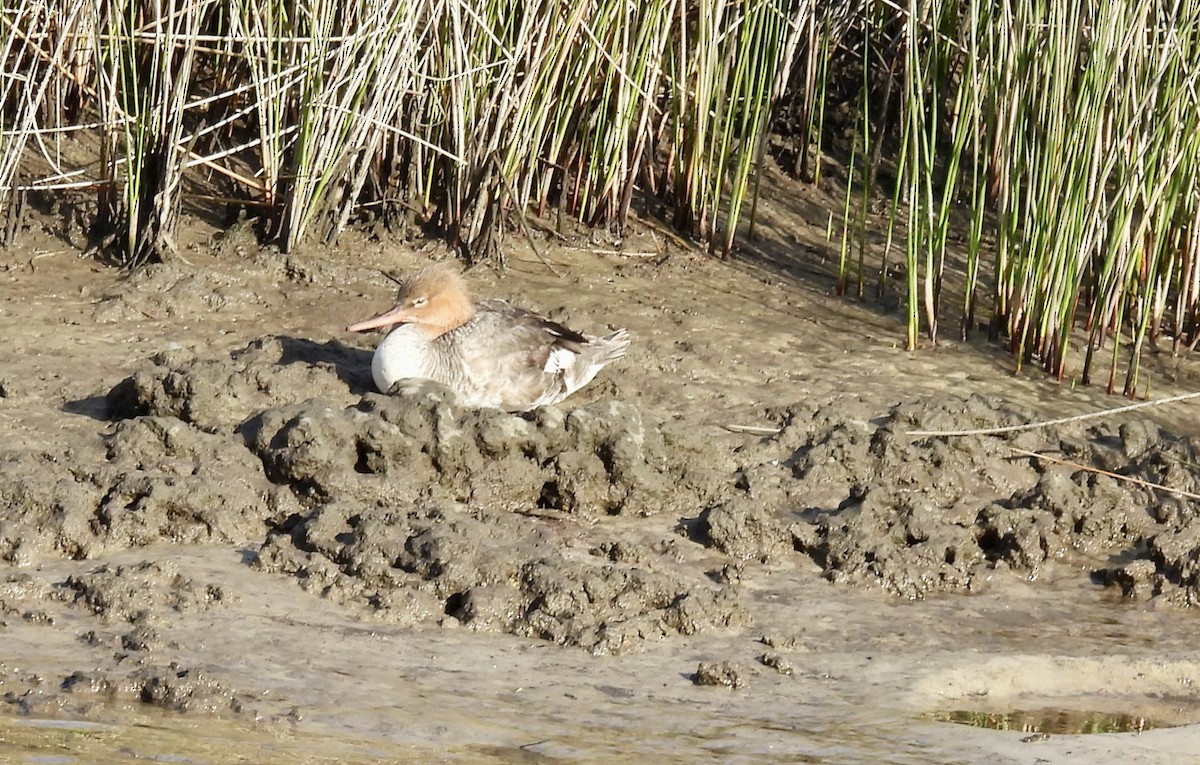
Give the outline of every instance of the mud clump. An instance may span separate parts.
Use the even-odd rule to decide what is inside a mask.
[[[327,393],[345,393],[346,385],[338,376],[359,385],[369,384],[370,354],[333,342],[322,344],[288,338],[271,337],[255,341],[223,358],[200,359],[195,351],[184,349],[168,350],[155,355],[140,370],[111,389],[105,398],[110,417],[114,420],[149,415],[176,417],[209,432],[229,432],[265,409]]]
[[[47,554],[76,559],[91,559],[106,551],[144,546],[169,541],[181,543],[259,543],[269,527],[293,512],[297,504],[290,490],[268,483],[256,458],[237,440],[206,433],[173,417],[146,417],[118,422],[106,440],[106,461],[75,463],[56,455],[27,452],[0,454],[0,492],[10,510],[0,522],[0,559],[23,566]]]
[[[791,675],[795,674],[795,668],[790,659],[775,651],[768,651],[760,655],[759,662],[765,666],[773,669],[781,675]]]
[[[40,606],[56,599],[56,589],[44,580],[24,572],[7,574],[0,581],[0,631],[8,626],[6,620],[10,618],[19,619],[27,622],[48,625],[54,625],[54,618]]]
[[[744,498],[737,498],[705,510],[699,517],[700,530],[710,545],[734,558],[764,562],[776,561],[794,552],[792,533],[780,520],[760,506]]]
[[[464,410],[449,391],[432,383],[421,383],[399,396],[367,394],[357,406],[341,408],[319,399],[265,412],[245,429],[252,449],[260,456],[272,480],[297,487],[304,495],[320,500],[351,495],[363,500],[399,496],[465,503],[500,510],[546,510],[586,516],[696,511],[715,489],[715,482],[701,480],[667,451],[661,433],[645,423],[638,409],[624,402],[599,401],[568,412],[548,406],[526,419],[495,410]]]
[[[749,683],[744,669],[734,662],[722,661],[720,662],[700,662],[696,672],[693,676],[693,684],[700,686],[710,686],[727,687],[733,689],[741,689],[747,687]]]
[[[346,381],[364,374],[366,359],[316,345],[289,352],[281,339],[268,338],[222,359],[203,361],[183,351],[162,354],[108,396],[113,412],[180,419],[217,437],[235,431],[275,487],[289,490],[301,505],[253,506],[243,514],[277,530],[262,547],[263,567],[296,575],[305,586],[342,601],[367,603],[390,619],[422,621],[447,615],[480,628],[508,630],[591,647],[623,643],[597,635],[614,629],[602,609],[538,610],[593,574],[544,555],[551,544],[528,531],[535,521],[512,528],[511,513],[557,514],[586,520],[665,513],[693,519],[693,538],[737,561],[777,563],[800,551],[821,565],[830,580],[918,598],[935,591],[974,591],[1000,568],[1034,578],[1049,561],[1142,550],[1155,564],[1110,573],[1128,593],[1193,592],[1199,585],[1184,543],[1173,544],[1193,514],[1186,502],[1160,502],[1142,488],[1013,452],[1060,454],[1075,462],[1132,475],[1192,482],[1186,454],[1168,459],[1170,438],[1148,424],[1057,427],[1006,434],[911,436],[912,431],[1000,428],[1034,420],[1032,415],[980,397],[909,401],[863,417],[845,397],[772,410],[781,432],[723,456],[706,453],[701,439],[645,422],[635,406],[600,400],[568,411],[549,406],[522,418],[494,410],[465,410],[445,387],[417,381],[402,383],[392,395],[367,394],[346,405]],[[657,602],[683,591],[646,573],[653,557],[611,561],[604,587],[628,575],[620,587],[646,592],[643,611],[658,620],[620,634],[659,634],[676,618]],[[553,587],[530,573],[546,559],[563,580]]]
[[[55,455],[24,451],[0,454],[0,497],[4,497],[5,511],[0,518],[0,560],[17,565],[32,565],[48,554],[72,558],[87,558],[104,545],[90,526],[96,508],[104,499],[106,488],[83,472],[78,473]]]
[[[1188,439],[1172,439],[1148,423],[1125,423],[1115,433],[1111,426],[1058,426],[1013,433],[936,436],[908,435],[917,431],[993,429],[1035,420],[1034,416],[979,397],[900,403],[878,417],[867,418],[850,415],[845,401],[779,409],[780,433],[744,450],[739,482],[744,496],[701,518],[710,545],[736,557],[765,559],[785,548],[779,532],[785,523],[795,548],[811,556],[834,582],[877,587],[904,597],[918,598],[935,591],[974,591],[997,569],[1008,569],[1032,579],[1046,563],[1059,560],[1087,561],[1106,554],[1138,559],[1118,571],[1098,573],[1133,596],[1179,588],[1183,602],[1196,597],[1200,566],[1196,562],[1192,504],[1090,470],[1062,466],[1025,453],[1064,455],[1072,462],[1188,490],[1197,484],[1195,450]],[[751,502],[765,509],[732,510]]]
[[[169,541],[242,543],[257,548],[256,569],[291,576],[308,591],[400,624],[436,623],[533,637],[600,653],[632,652],[649,639],[739,627],[750,619],[738,596],[739,583],[802,554],[816,562],[831,581],[919,598],[933,592],[974,591],[1001,569],[1032,578],[1048,563],[1120,555],[1126,566],[1103,574],[1132,596],[1192,597],[1200,588],[1192,504],[1093,473],[1016,452],[1038,452],[1152,481],[1194,485],[1192,447],[1145,425],[1062,426],[1012,434],[914,435],[915,431],[1003,427],[1033,420],[1032,415],[980,397],[908,401],[865,414],[846,396],[770,410],[781,430],[720,449],[685,420],[653,422],[630,402],[598,399],[569,408],[546,407],[524,416],[462,407],[451,391],[432,383],[405,381],[387,396],[369,392],[367,351],[268,337],[225,356],[205,360],[186,350],[165,351],[108,394],[110,413],[123,418],[110,429],[104,463],[66,467],[50,455],[22,454],[0,463],[0,488],[15,496],[21,521],[0,521],[0,558],[34,561],[40,548],[83,559],[103,550]],[[220,601],[201,585],[172,580],[167,571],[116,570],[68,582],[68,592],[101,617],[138,626],[153,615]],[[690,537],[654,541],[640,518],[663,518]],[[144,574],[161,597],[140,603],[125,586]],[[697,551],[696,542],[726,557],[723,564],[678,565]],[[147,651],[156,635],[128,633],[118,650]]]
[[[261,540],[266,530],[296,510],[296,499],[283,487],[273,486],[264,478],[259,462],[235,439],[208,434],[172,417],[144,417],[118,423],[109,440],[108,455],[116,476],[95,515],[96,527],[131,547],[163,541],[184,542],[228,542],[243,543]]]
[[[78,700],[90,697],[105,701],[136,701],[175,712],[202,713],[217,716],[255,716],[249,695],[238,692],[200,670],[184,667],[174,661],[167,664],[150,664],[139,667],[128,676],[112,676],[108,672],[92,670],[74,672],[62,680],[59,688],[67,694],[59,704],[65,705],[70,698]],[[17,697],[6,699],[24,712],[29,702],[37,699],[35,694],[31,699]]]
[[[191,495],[253,487],[257,496],[206,497],[201,504],[221,509],[218,517],[200,516],[189,505],[172,517],[202,519],[204,528],[226,536],[257,521],[262,538],[257,568],[295,576],[303,587],[338,602],[364,605],[382,618],[404,623],[438,621],[535,637],[604,654],[635,650],[645,639],[736,626],[748,617],[731,589],[715,586],[698,570],[694,577],[658,570],[654,554],[637,554],[628,540],[608,539],[600,527],[588,532],[589,553],[564,555],[561,535],[546,519],[573,526],[612,516],[695,515],[725,495],[726,477],[699,454],[702,444],[646,421],[630,403],[600,400],[568,410],[548,406],[526,416],[461,408],[452,392],[431,382],[407,381],[390,395],[369,394],[346,406],[347,365],[360,361],[311,346],[301,350],[290,368],[277,362],[287,352],[280,341],[268,338],[224,359],[202,360],[187,351],[167,351],[109,393],[110,412],[128,418],[113,430],[114,462],[163,472],[161,493],[206,467],[205,450],[238,449],[245,473],[235,471],[186,490]],[[104,506],[96,514],[106,529],[145,515],[132,502],[123,500],[113,511]],[[321,352],[329,367],[311,362]]]
[[[65,600],[82,606],[106,623],[117,622],[145,624],[156,619],[165,611],[183,612],[207,609],[227,601],[228,597],[220,586],[211,584],[203,585],[180,573],[177,566],[169,561],[148,561],[129,566],[101,566],[87,573],[68,576],[63,585]]]
[[[579,645],[595,653],[620,653],[639,648],[643,641],[678,634],[687,635],[742,626],[748,623],[749,617],[732,589],[707,586],[701,582],[641,568],[606,565],[594,566],[585,563],[552,559],[533,563],[522,573],[521,588],[529,603],[522,616],[519,633],[564,644]]]
[[[381,504],[365,508],[354,502],[337,501],[317,506],[286,533],[273,534],[260,553],[258,565],[262,570],[293,573],[305,584],[341,601],[354,600],[371,606],[383,617],[410,623],[444,615],[475,629],[508,632],[581,647],[602,655],[636,650],[644,640],[672,634],[689,634],[741,624],[748,617],[731,591],[641,565],[615,563],[599,549],[585,559],[569,558],[563,553],[563,539],[550,529],[520,515],[429,502],[422,507],[394,508]]]
[[[217,715],[224,713],[242,714],[246,711],[245,702],[236,691],[200,670],[182,667],[173,662],[165,666],[151,666],[140,669],[134,676],[134,691],[141,702],[179,712],[199,711]]]
[[[942,508],[916,497],[898,496],[885,489],[869,489],[848,496],[849,504],[816,525],[817,542],[805,542],[800,545],[822,565],[830,581],[867,586],[881,586],[895,594],[916,599],[931,591],[969,590],[980,566],[987,562],[978,538],[981,533],[970,514],[956,513],[954,508]]]
[[[1191,517],[1181,523],[1169,525],[1157,534],[1149,535],[1145,540],[1146,558],[1136,560],[1103,572],[1107,583],[1119,587],[1127,598],[1140,599],[1162,596],[1169,601],[1184,606],[1200,606],[1200,517]]]

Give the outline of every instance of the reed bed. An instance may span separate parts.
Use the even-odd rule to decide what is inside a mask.
[[[869,183],[881,163],[893,163],[897,179],[888,227],[903,230],[909,348],[917,347],[922,334],[936,343],[949,262],[963,275],[959,332],[964,338],[981,323],[1009,343],[1018,367],[1034,362],[1062,380],[1075,368],[1084,384],[1092,379],[1096,360],[1108,360],[1108,391],[1117,390],[1120,366],[1125,365],[1123,392],[1132,396],[1138,389],[1143,351],[1166,340],[1175,354],[1192,350],[1199,341],[1200,195],[1196,194],[1200,135],[1200,3],[1190,0],[1129,0],[1121,3],[958,0],[874,2],[850,25],[863,75],[856,152],[863,157],[855,174]],[[968,214],[957,226],[966,244],[953,251],[948,244],[956,211]],[[840,285],[852,282],[853,260],[842,255]],[[848,194],[846,220],[866,203]],[[1067,364],[1071,349],[1082,347],[1082,363],[1073,369]],[[979,315],[979,305],[990,304],[990,315]],[[849,235],[865,236],[862,225]]]
[[[1051,3],[1047,0],[865,0],[861,2],[675,0],[495,3],[475,0],[9,0],[0,7],[0,200],[9,237],[29,194],[76,194],[94,200],[92,244],[130,266],[171,257],[181,204],[230,205],[255,211],[261,237],[290,251],[306,239],[330,240],[364,215],[400,227],[434,225],[470,259],[501,257],[500,237],[532,211],[621,229],[636,203],[669,217],[678,229],[727,254],[753,214],[756,176],[774,128],[787,124],[801,177],[819,184],[829,137],[823,124],[832,102],[843,101],[853,116],[855,138],[838,159],[850,168],[838,286],[846,292],[885,288],[894,249],[903,253],[909,348],[938,338],[951,271],[963,336],[982,324],[1009,344],[1019,365],[1035,363],[1062,379],[1074,343],[1087,382],[1097,360],[1108,360],[1110,391],[1125,363],[1124,391],[1137,391],[1142,353],[1166,340],[1180,354],[1200,343],[1200,107],[1200,0]],[[882,226],[889,232],[882,263],[868,262],[865,234]],[[890,215],[882,222],[867,213],[879,194],[891,198]],[[884,165],[897,182],[885,190],[875,182]]]
[[[81,188],[96,192],[96,230],[107,250],[128,265],[170,257],[174,225],[185,198],[244,205],[256,209],[263,238],[290,250],[306,238],[333,239],[356,215],[375,214],[391,222],[437,225],[471,258],[494,256],[506,223],[530,210],[556,209],[594,224],[624,225],[639,186],[663,197],[681,228],[727,251],[732,246],[752,169],[761,158],[769,115],[804,36],[795,29],[814,29],[812,5],[677,0],[497,3],[481,0],[11,0],[1,11],[3,137],[0,147],[0,204],[28,192]],[[91,138],[97,147],[94,164],[67,168],[52,143]]]

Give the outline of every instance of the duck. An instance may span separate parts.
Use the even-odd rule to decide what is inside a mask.
[[[560,402],[592,381],[605,366],[623,357],[630,343],[629,333],[623,328],[600,337],[575,331],[534,312],[501,300],[473,298],[456,266],[445,263],[430,266],[401,281],[395,304],[387,311],[347,327],[351,333],[391,328],[372,355],[372,378],[379,391],[386,394],[399,379],[428,379],[452,389],[462,405],[471,408],[494,408],[520,413]]]

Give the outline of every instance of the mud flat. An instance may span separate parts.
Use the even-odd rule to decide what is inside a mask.
[[[469,277],[482,293],[515,299],[583,329],[628,326],[635,340],[629,356],[573,399],[525,416],[463,409],[448,390],[420,383],[386,396],[370,388],[370,338],[348,336],[340,328],[387,303],[390,288],[377,270],[403,270],[440,255],[360,241],[354,255],[316,251],[289,257],[235,248],[225,236],[200,231],[181,261],[126,276],[79,260],[51,236],[30,231],[25,248],[2,255],[0,323],[9,351],[0,376],[0,692],[9,721],[0,726],[0,756],[32,762],[42,744],[73,754],[72,731],[121,732],[125,750],[158,756],[200,751],[181,729],[228,731],[229,750],[203,750],[210,763],[259,747],[265,761],[420,761],[903,762],[1183,762],[1200,760],[1200,656],[1193,651],[1200,589],[1200,511],[1194,499],[1147,484],[1200,494],[1195,415],[1187,404],[1029,429],[948,436],[920,432],[1000,429],[1116,405],[1094,390],[1004,375],[1006,360],[987,347],[950,343],[910,354],[897,350],[898,317],[827,296],[827,282],[771,264],[715,261],[673,248],[652,259],[552,248],[562,279],[518,251],[505,275],[477,268]],[[997,726],[1026,713],[1057,721],[1047,736],[940,722],[948,718]],[[1155,377],[1161,396],[1190,384],[1185,367]]]

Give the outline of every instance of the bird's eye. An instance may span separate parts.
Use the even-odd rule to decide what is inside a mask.
[[[411,301],[412,308],[419,308],[424,306],[427,302],[427,298],[422,296],[415,298]]]

